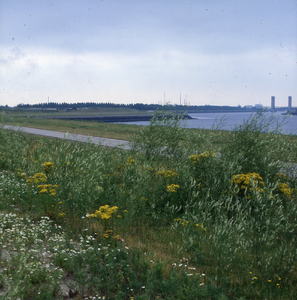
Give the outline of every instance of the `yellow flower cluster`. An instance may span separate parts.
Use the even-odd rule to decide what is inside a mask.
[[[193,163],[197,163],[200,160],[204,159],[204,160],[208,158],[213,157],[216,155],[213,151],[207,151],[204,153],[202,153],[198,155],[195,154],[190,156],[189,159],[192,160]]]
[[[157,172],[157,174],[164,177],[165,178],[174,177],[178,177],[178,173],[175,172],[170,170],[161,170]]]
[[[197,231],[206,231],[206,228],[204,228],[203,224],[198,223],[194,225],[197,227]]]
[[[109,238],[109,237],[112,233],[114,231],[110,230],[106,230],[104,234],[101,236],[105,239]]]
[[[128,156],[127,161],[128,162],[120,164],[117,166],[117,170],[118,169],[120,170],[121,168],[126,166],[127,167],[133,165],[135,163],[136,163],[137,160],[135,160],[131,157],[129,157]]]
[[[38,185],[37,188],[40,189],[39,193],[41,194],[45,193],[49,193],[52,196],[56,195],[56,188],[60,185],[44,184],[42,185]]]
[[[182,226],[187,226],[189,223],[189,221],[185,221],[185,220],[181,222]]]
[[[53,167],[53,163],[49,162],[44,162],[46,163],[43,163],[45,173],[46,172],[47,172]]]
[[[276,174],[274,178],[277,180],[278,180],[282,182],[287,182],[289,179],[290,178],[283,173],[279,173],[277,174]]]
[[[110,236],[109,235],[105,233],[101,236],[105,239],[106,239]]]
[[[293,189],[290,188],[288,183],[289,179],[289,177],[282,173],[280,173],[275,176],[276,181],[277,180],[281,182],[278,185],[276,190],[281,193],[282,193],[289,199],[291,199],[292,195]]]
[[[281,183],[277,186],[277,190],[284,194],[286,197],[290,199],[291,198],[292,190],[287,183]]]
[[[110,207],[109,205],[105,205],[100,207],[98,211],[97,209],[94,214],[92,214],[88,215],[89,219],[91,217],[99,218],[103,220],[106,220],[111,218],[114,213],[118,210],[118,207],[116,206]]]
[[[176,184],[170,184],[172,185],[168,185],[166,189],[167,192],[177,192],[177,190],[180,186]]]
[[[177,219],[173,219],[175,220],[173,221],[180,222],[180,223],[182,226],[186,226],[190,223],[188,222],[190,221],[182,220],[179,218],[175,218]]]
[[[150,173],[154,173],[155,169],[156,168],[151,167],[147,167],[145,168],[148,172],[148,173],[152,174]]]
[[[232,181],[230,182],[235,184],[242,190],[246,190],[244,189],[249,188],[252,192],[253,188],[250,186],[255,185],[257,188],[258,191],[259,189],[262,193],[264,190],[260,188],[263,187],[264,187],[264,182],[262,181],[262,177],[257,173],[249,173],[247,174],[241,174],[233,175]]]
[[[117,166],[117,170],[118,168],[119,170],[126,165],[124,164],[120,164]]]
[[[29,177],[27,177],[27,183],[32,184],[30,183],[34,183],[38,184],[44,182],[48,181],[47,180],[47,176],[43,173],[35,173],[33,176]]]
[[[22,169],[18,169],[18,173],[17,173],[19,177],[23,177],[27,179],[26,174],[27,173],[24,173]]]
[[[133,157],[129,157],[128,156],[126,165],[129,166],[136,162],[137,161],[131,158]]]
[[[250,173],[246,174],[242,174],[234,175],[231,181],[231,183],[235,184],[242,190],[248,189],[249,191],[253,192],[255,187],[255,190],[261,192],[259,193],[264,193],[264,182],[262,181],[262,177],[257,173]],[[280,173],[275,176],[276,181],[277,180],[281,182],[276,186],[276,192],[284,194],[288,199],[291,199],[294,189],[290,188],[288,182],[289,178],[285,175],[282,173]],[[248,195],[248,199],[251,199],[251,195]],[[273,198],[273,196],[271,193],[271,198]]]

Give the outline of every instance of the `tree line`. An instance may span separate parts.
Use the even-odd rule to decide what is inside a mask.
[[[247,109],[246,107],[236,106],[227,106],[199,105],[201,106],[195,105],[190,106],[180,105],[173,105],[169,104],[165,105],[155,104],[145,104],[141,103],[131,104],[127,104],[103,103],[86,102],[82,103],[61,103],[49,102],[51,103],[27,104],[18,104],[16,108],[25,109],[36,108],[47,109],[52,108],[61,109],[72,109],[95,108],[126,108],[138,110],[154,110],[167,108],[171,110],[182,111],[243,111],[258,110],[255,108],[251,109],[251,108]]]

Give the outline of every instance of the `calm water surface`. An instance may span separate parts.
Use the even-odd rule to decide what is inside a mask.
[[[252,113],[190,113],[189,115],[194,119],[188,120],[184,123],[187,128],[203,128],[210,129],[215,125],[219,123],[222,118],[224,119],[223,124],[222,122],[218,129],[225,130],[233,130],[235,126],[241,125],[244,121],[248,120]],[[293,134],[297,135],[297,116],[282,116],[280,112],[275,112],[273,115],[282,119],[285,118],[283,128],[282,126],[283,133],[288,134]],[[147,125],[149,125],[149,121],[143,121],[139,122],[126,122],[123,124]],[[269,117],[273,113],[266,113]]]

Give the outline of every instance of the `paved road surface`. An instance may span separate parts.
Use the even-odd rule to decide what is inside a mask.
[[[2,128],[33,134],[50,137],[71,140],[73,140],[81,142],[87,142],[95,144],[100,145],[111,147],[115,147],[128,150],[129,148],[130,150],[129,142],[115,139],[111,139],[96,137],[89,136],[77,134],[66,133],[54,131],[38,129],[26,127],[21,127],[9,125],[1,125],[4,127]]]

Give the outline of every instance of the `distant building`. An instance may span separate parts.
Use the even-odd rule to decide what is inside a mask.
[[[253,106],[251,105],[246,105],[245,108],[249,109],[253,109]]]
[[[271,96],[271,110],[274,111],[275,109],[275,96]]]
[[[263,105],[261,104],[255,104],[255,108],[258,109],[263,109]]]
[[[288,111],[289,113],[292,109],[292,97],[290,96],[288,96]]]

